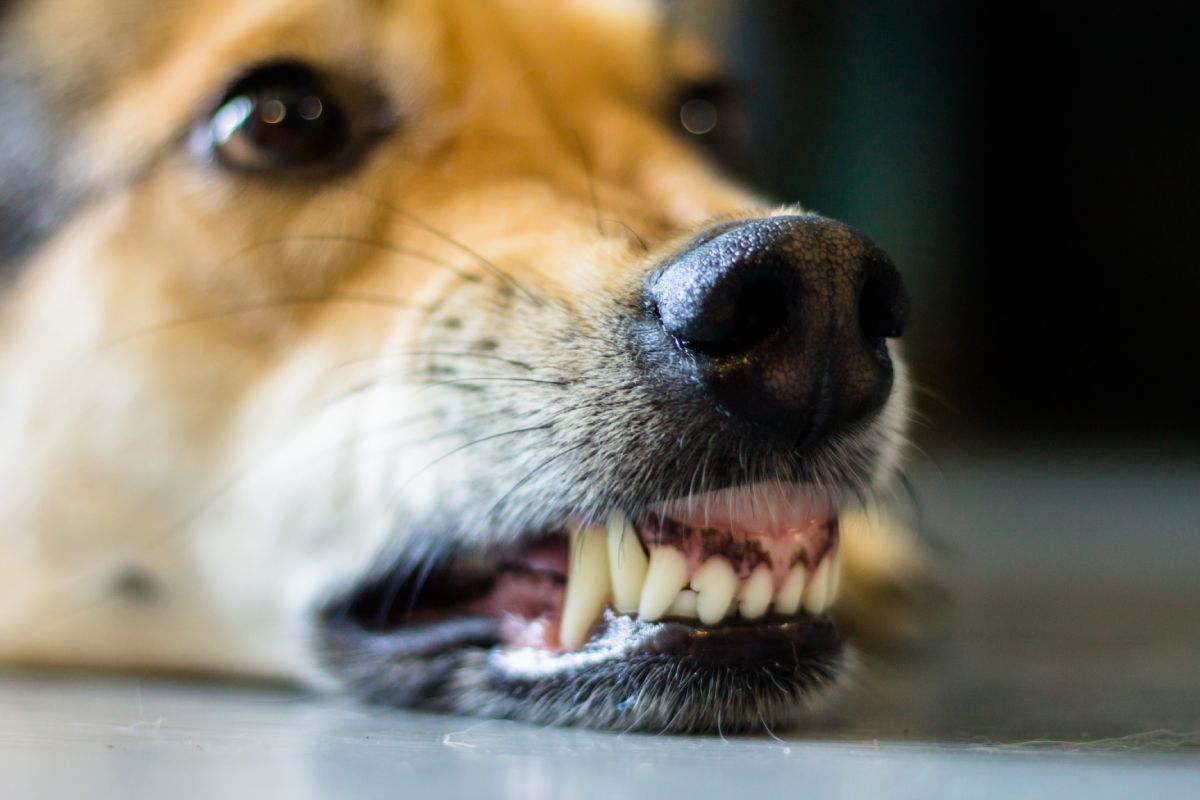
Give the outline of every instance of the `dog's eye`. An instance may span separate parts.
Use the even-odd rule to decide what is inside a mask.
[[[313,70],[301,64],[287,62],[271,64],[253,70],[234,83],[197,131],[201,145],[227,167],[252,172],[261,172],[321,166],[336,161],[347,153],[351,138],[346,112],[334,94]]]
[[[742,93],[736,84],[724,77],[690,83],[680,88],[676,108],[679,125],[685,135],[711,154],[723,165],[738,172],[744,167],[745,139],[745,122],[742,110]]]

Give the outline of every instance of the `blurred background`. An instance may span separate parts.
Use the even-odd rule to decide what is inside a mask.
[[[948,591],[935,657],[890,688],[872,694],[844,720],[847,736],[954,740],[1104,742],[1134,749],[1200,747],[1200,393],[1200,361],[1192,337],[1200,294],[1200,130],[1193,110],[1200,59],[1195,27],[1164,7],[1051,2],[1026,5],[918,0],[685,0],[676,7],[683,19],[724,54],[746,92],[752,181],[773,196],[845,221],[876,239],[905,274],[915,314],[905,350],[919,386],[916,446],[902,497]]]
[[[1050,437],[1060,441],[1139,440],[1177,447],[1200,445],[1200,408],[1190,375],[1200,363],[1190,339],[1200,296],[1200,263],[1195,240],[1200,228],[1200,134],[1193,111],[1200,60],[1194,28],[1154,7],[1055,2],[1027,5],[917,0],[902,3],[855,0],[694,0],[686,4],[700,29],[726,53],[746,90],[755,182],[780,199],[794,200],[863,229],[891,254],[906,276],[916,311],[908,348],[919,378],[942,402],[925,397],[922,406],[937,436]]]

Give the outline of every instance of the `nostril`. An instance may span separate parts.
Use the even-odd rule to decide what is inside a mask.
[[[712,357],[725,357],[747,353],[786,325],[788,315],[787,288],[775,276],[765,275],[750,280],[743,284],[721,302],[711,304],[675,337],[689,350]]]
[[[900,274],[890,262],[874,260],[865,269],[866,278],[860,289],[858,307],[860,326],[864,336],[874,339],[896,338],[904,334],[908,325],[908,300]]]

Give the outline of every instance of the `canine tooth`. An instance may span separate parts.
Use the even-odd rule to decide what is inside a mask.
[[[620,613],[630,614],[637,611],[647,572],[648,560],[635,529],[624,513],[615,510],[608,518],[608,562],[613,592],[614,607]]]
[[[737,580],[732,567],[728,560],[722,557],[717,556],[709,559],[691,580],[691,586],[697,593],[697,614],[704,625],[714,625],[724,618],[732,603],[737,586]]]
[[[805,585],[805,568],[802,564],[791,569],[784,584],[776,595],[774,603],[776,611],[783,615],[794,615],[799,609]]]
[[[572,532],[570,544],[570,556],[560,631],[560,643],[565,649],[574,650],[583,644],[591,627],[602,611],[610,592],[606,530],[595,528],[583,528]]]
[[[770,567],[761,564],[752,573],[743,587],[740,596],[739,609],[741,616],[747,619],[755,619],[762,616],[770,605],[774,589]]]
[[[827,596],[827,605],[833,605],[836,600],[840,586],[842,571],[842,565],[840,553],[835,551],[830,557],[829,580],[829,586]]]
[[[698,596],[696,592],[688,589],[683,589],[676,596],[666,614],[674,616],[697,617],[697,604]]]
[[[815,571],[813,577],[804,593],[803,603],[805,610],[814,615],[823,613],[829,605],[830,572],[829,559],[823,559]]]
[[[684,554],[672,547],[665,546],[651,548],[647,573],[639,604],[638,613],[640,617],[648,621],[654,621],[661,617],[668,609],[678,593],[688,585],[687,564]]]

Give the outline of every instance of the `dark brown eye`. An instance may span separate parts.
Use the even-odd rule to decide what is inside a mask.
[[[347,155],[350,149],[352,134],[346,112],[339,99],[312,69],[302,64],[287,62],[267,65],[253,70],[233,84],[211,114],[202,121],[196,132],[200,146],[212,153],[222,165],[243,171],[260,172],[302,169],[331,165]]]

